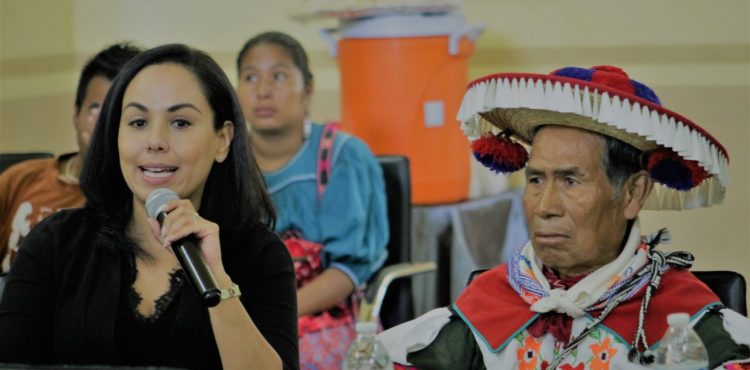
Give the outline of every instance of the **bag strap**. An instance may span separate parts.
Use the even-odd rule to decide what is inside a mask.
[[[332,170],[332,159],[333,149],[336,133],[339,129],[339,124],[335,122],[329,122],[323,125],[323,131],[321,135],[318,153],[316,182],[318,199],[321,198],[328,184]]]

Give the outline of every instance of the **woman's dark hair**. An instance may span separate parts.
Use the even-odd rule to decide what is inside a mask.
[[[243,59],[248,52],[254,47],[260,44],[271,44],[276,45],[284,49],[291,57],[296,67],[301,71],[305,87],[310,87],[313,80],[313,75],[310,70],[308,61],[308,57],[302,45],[295,39],[287,34],[279,32],[273,31],[259,34],[253,37],[246,42],[239,53],[236,61],[238,74],[240,73],[241,65]]]
[[[221,68],[204,52],[179,44],[169,44],[150,49],[140,54],[127,63],[115,79],[104,101],[102,110],[91,140],[81,175],[81,187],[87,201],[86,208],[106,228],[99,236],[99,240],[111,246],[126,244],[112,242],[122,237],[132,214],[132,192],[127,186],[120,168],[118,146],[118,135],[125,90],[136,75],[143,69],[152,65],[174,63],[187,69],[195,75],[214,114],[214,128],[218,131],[227,120],[234,123],[234,133],[227,159],[221,163],[214,162],[207,179],[199,210],[202,216],[218,224],[222,234],[231,238],[236,230],[261,223],[273,228],[276,216],[261,173],[249,148],[246,127],[241,109],[231,84]]]

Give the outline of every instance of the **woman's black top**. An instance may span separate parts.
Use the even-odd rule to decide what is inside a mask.
[[[59,211],[38,224],[24,240],[8,277],[5,291],[0,304],[0,363],[131,365],[205,369],[222,368],[207,309],[188,281],[178,282],[171,300],[153,322],[132,316],[134,304],[131,294],[134,276],[133,253],[102,245],[95,236],[102,225],[84,209]],[[273,232],[263,225],[255,225],[236,233],[232,240],[222,240],[222,260],[227,273],[242,290],[241,301],[256,326],[282,359],[285,368],[295,369],[299,367],[298,357],[295,277],[290,257],[284,245]],[[127,243],[125,236],[115,243]]]

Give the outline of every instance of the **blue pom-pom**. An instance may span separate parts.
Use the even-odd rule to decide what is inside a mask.
[[[518,170],[518,167],[513,166],[502,165],[505,163],[496,161],[493,155],[483,155],[477,152],[472,153],[476,159],[483,165],[495,173],[499,173],[508,174],[514,172]]]
[[[591,81],[594,70],[577,67],[564,67],[553,72],[552,74],[558,76],[578,79],[580,80]]]
[[[631,80],[631,84],[633,85],[635,91],[635,95],[658,105],[661,105],[660,100],[653,90],[644,84],[634,80]]]
[[[670,188],[682,191],[689,191],[693,186],[693,177],[691,171],[687,168],[681,162],[667,159],[659,161],[649,168],[649,174],[654,180]]]

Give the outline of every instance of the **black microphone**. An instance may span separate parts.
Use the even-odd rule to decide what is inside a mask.
[[[221,297],[221,293],[217,283],[202,255],[200,249],[200,240],[194,235],[190,235],[181,239],[172,242],[171,246],[178,259],[178,260],[206,307],[212,307],[217,305],[220,301]],[[180,199],[176,193],[172,190],[167,188],[160,188],[151,192],[147,198],[146,203],[146,208],[149,217],[156,218],[161,226],[167,214],[161,210],[169,201]]]

